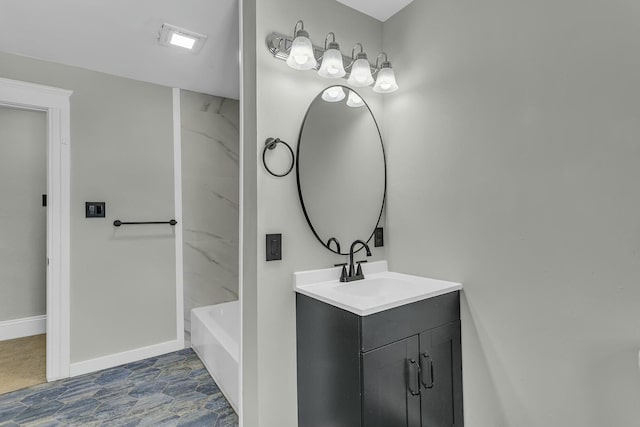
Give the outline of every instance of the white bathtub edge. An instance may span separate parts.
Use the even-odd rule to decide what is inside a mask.
[[[219,304],[191,309],[191,346],[231,406],[238,414],[239,388],[239,378],[238,371],[240,367],[238,351],[234,346],[239,345],[239,337],[235,338],[232,334],[240,331],[227,330],[234,327],[224,320],[235,319],[234,313],[229,317],[224,314],[230,314],[223,309],[225,305],[239,305],[238,300]],[[220,323],[211,313],[221,314]]]
[[[229,397],[230,395],[226,389],[222,385],[222,384],[213,372],[203,356],[200,353],[197,348],[192,346],[193,351],[197,354],[200,359],[210,375],[229,403],[237,414],[239,414],[239,411],[235,402]]]

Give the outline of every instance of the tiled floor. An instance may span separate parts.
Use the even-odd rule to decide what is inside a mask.
[[[237,416],[191,348],[181,351],[82,376],[28,388],[0,396],[0,427],[103,426],[185,426],[230,427],[239,425]]]

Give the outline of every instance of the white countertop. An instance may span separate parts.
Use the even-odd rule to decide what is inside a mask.
[[[294,290],[299,293],[348,311],[361,316],[369,315],[400,306],[462,289],[462,284],[387,271],[387,261],[370,262],[362,265],[365,279],[351,282],[339,282],[341,267],[299,272],[294,273]]]

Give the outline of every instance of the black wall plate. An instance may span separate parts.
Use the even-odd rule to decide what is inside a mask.
[[[282,259],[282,234],[266,234],[266,261],[273,261]]]
[[[106,214],[105,212],[106,206],[106,202],[85,202],[85,214],[86,218],[104,218]]]
[[[375,229],[374,238],[374,247],[380,247],[384,246],[384,235],[383,228],[379,227]]]

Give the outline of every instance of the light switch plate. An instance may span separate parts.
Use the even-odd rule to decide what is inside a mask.
[[[282,259],[282,234],[266,234],[266,261],[274,261]]]
[[[375,229],[374,238],[374,247],[380,247],[384,246],[384,235],[383,228],[379,227]]]
[[[85,202],[85,214],[86,218],[104,218],[106,215],[105,209],[106,209],[106,202]]]

